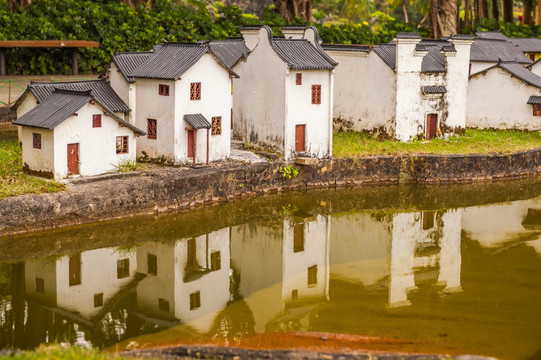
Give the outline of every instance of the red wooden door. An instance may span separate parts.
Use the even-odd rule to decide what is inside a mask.
[[[75,144],[68,144],[67,147],[68,156],[67,158],[68,172],[68,176],[70,175],[74,175],[79,173],[79,168],[78,170],[79,162],[78,154],[79,152],[79,144],[77,143]]]
[[[194,149],[195,141],[195,131],[193,130],[187,130],[188,140],[188,147],[187,151],[188,155],[187,157],[190,158],[194,157],[194,153],[195,153]]]
[[[306,151],[305,150],[305,125],[296,125],[295,132],[295,151],[300,152]]]
[[[426,131],[426,139],[431,139],[436,135],[437,127],[437,114],[428,114],[427,116]]]

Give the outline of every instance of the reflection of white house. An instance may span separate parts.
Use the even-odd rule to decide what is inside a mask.
[[[324,45],[325,51],[340,63],[336,70],[336,78],[334,98],[334,112],[335,124],[346,130],[381,132],[402,141],[409,141],[421,135],[431,138],[435,136],[438,128],[445,132],[463,131],[465,127],[465,116],[468,67],[472,38],[464,35],[454,35],[446,40],[422,40],[418,34],[398,33],[391,44],[380,45],[372,49],[360,46]]]
[[[136,152],[135,145],[135,138],[146,133],[117,115],[113,110],[108,107],[106,100],[102,101],[96,96],[92,90],[84,91],[78,91],[55,89],[37,105],[16,120],[14,124],[21,128],[22,158],[25,169],[31,172],[57,179],[65,178],[71,175],[95,175],[115,170],[119,165],[135,161]]]
[[[134,280],[135,270],[135,253],[124,253],[117,248],[104,248],[82,252],[75,255],[65,256],[55,260],[25,261],[25,294],[36,302],[71,313],[89,320],[101,313],[108,303],[113,298]]]
[[[202,333],[210,330],[217,315],[228,303],[230,296],[229,288],[230,280],[229,227],[208,234],[187,239],[183,239],[170,243],[145,243],[137,248],[137,267],[138,271],[148,276],[140,282],[137,288],[137,310],[155,319],[161,319],[175,322],[179,321],[192,326]]]
[[[418,287],[417,281],[426,280],[444,287],[443,292],[451,292],[460,290],[460,276],[461,254],[460,250],[461,210],[448,210],[444,212],[401,213],[386,215],[363,213],[332,216],[331,253],[330,257],[332,278],[359,283],[368,288],[388,288],[389,307],[409,305],[408,292]],[[433,271],[439,266],[439,271]]]
[[[205,163],[229,157],[230,147],[231,112],[233,107],[232,78],[237,76],[231,69],[212,53],[208,43],[185,44],[181,43],[165,43],[160,46],[141,64],[127,74],[128,79],[134,78],[136,90],[135,100],[136,104],[135,124],[139,127],[147,130],[148,136],[138,140],[138,154],[144,153],[151,158],[163,157],[178,163],[196,162]]]
[[[313,305],[326,301],[328,297],[329,271],[328,260],[329,248],[330,220],[328,216],[319,215],[315,217],[303,219],[295,218],[284,220],[283,224],[272,226],[259,225],[255,227],[247,224],[231,228],[231,250],[232,266],[240,275],[239,293],[250,308],[254,316],[256,332],[262,332],[270,328],[279,327],[283,319],[303,323]]]
[[[505,129],[536,130],[541,130],[541,78],[525,68],[521,64],[514,62],[501,62],[480,72],[471,74],[469,82],[468,94],[467,127]]]
[[[291,160],[298,154],[321,158],[332,156],[332,121],[333,71],[337,64],[320,48],[318,32],[314,27],[283,27],[284,38],[273,38],[271,29],[267,26],[246,26],[240,29],[250,53],[232,68],[241,76],[234,82],[234,116],[233,127],[235,132],[249,142],[272,146],[284,154],[286,160]]]

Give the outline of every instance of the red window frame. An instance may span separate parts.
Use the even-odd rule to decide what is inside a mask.
[[[311,90],[312,88],[311,97],[311,103],[314,104],[321,104],[321,85],[312,85]]]
[[[129,152],[128,137],[129,136],[117,136],[116,139],[116,153],[119,154],[125,154]]]
[[[42,147],[41,138],[41,134],[39,133],[33,133],[32,136],[32,140],[33,148],[36,149],[41,149]]]
[[[215,116],[217,117],[212,117],[212,135],[221,135],[222,123],[222,117],[220,116]]]
[[[541,116],[541,104],[534,104],[533,106],[532,104],[533,112],[533,116]]]
[[[147,138],[150,139],[157,139],[157,120],[155,119],[149,119],[151,118],[147,119]]]
[[[159,95],[164,96],[169,96],[169,85],[163,84],[159,84]]]
[[[302,73],[296,73],[296,85],[302,85]]]
[[[201,100],[201,82],[193,82],[195,83],[190,83],[190,100]]]
[[[92,127],[95,128],[101,128],[102,126],[102,115],[100,114],[96,114],[92,115]]]

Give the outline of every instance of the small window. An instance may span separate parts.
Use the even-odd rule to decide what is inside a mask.
[[[321,85],[312,85],[311,103],[314,104],[321,104]]]
[[[33,134],[32,140],[33,138],[33,148],[36,149],[41,149],[41,134],[39,133],[33,133],[32,136]]]
[[[212,117],[212,135],[221,135],[221,127],[222,117],[220,116],[216,116],[218,117]]]
[[[117,277],[118,279],[125,278],[130,276],[129,261],[128,257],[125,259],[121,259],[117,261]]]
[[[221,269],[221,256],[220,251],[216,251],[211,253],[211,266],[210,270],[212,271],[216,271]]]
[[[432,228],[434,227],[434,223],[435,213],[432,211],[427,211],[422,213],[422,228],[423,230],[427,230]]]
[[[190,100],[200,100],[201,98],[201,82],[190,83]]]
[[[302,73],[296,73],[296,85],[302,85]]]
[[[162,298],[159,298],[159,311],[164,312],[169,312],[170,310],[170,308],[169,301],[166,300]]]
[[[102,115],[100,114],[94,114],[92,120],[92,127],[95,128],[100,128],[102,125]]]
[[[147,257],[147,273],[151,275],[157,275],[157,256],[152,254],[148,254]]]
[[[295,301],[293,300],[298,300],[298,290],[296,289],[294,290],[292,290],[291,299],[291,300]]]
[[[36,288],[36,292],[39,293],[44,294],[44,280],[45,279],[36,277],[35,280]]]
[[[157,139],[157,123],[156,119],[147,119],[147,138],[150,139]]]
[[[161,84],[159,84],[159,95],[165,96],[169,96],[169,85]]]
[[[73,286],[82,284],[81,283],[81,254],[77,254],[69,257],[69,286]]]
[[[190,310],[194,310],[200,307],[201,305],[200,296],[200,292],[198,291],[194,293],[191,293],[190,296]]]
[[[308,276],[307,283],[308,287],[313,287],[317,285],[317,265],[314,265],[308,268]]]
[[[471,75],[472,64],[470,62],[469,66],[469,70],[468,75]]]
[[[302,224],[296,224],[294,227],[294,233],[293,250],[295,253],[304,251],[304,223],[300,223]]]
[[[119,136],[117,137],[116,138],[116,153],[119,154],[123,154],[128,153],[128,136]]]
[[[100,294],[94,294],[94,306],[95,308],[104,306],[103,305],[103,293],[98,293]]]
[[[541,105],[533,105],[533,116],[541,116]]]

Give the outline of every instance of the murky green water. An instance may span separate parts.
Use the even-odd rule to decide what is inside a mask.
[[[541,357],[541,197],[541,180],[482,185],[415,188],[388,187],[286,194],[208,207],[194,211],[140,218],[0,239],[0,349],[31,348],[43,343],[57,341],[101,347],[194,341],[215,341],[240,346],[253,336],[291,331],[329,332],[380,337],[403,343],[398,349],[458,354],[463,353],[488,355],[506,359],[533,359]]]
[[[8,125],[4,123],[0,122],[0,141],[4,141],[13,140],[17,139],[17,130],[16,126]]]

